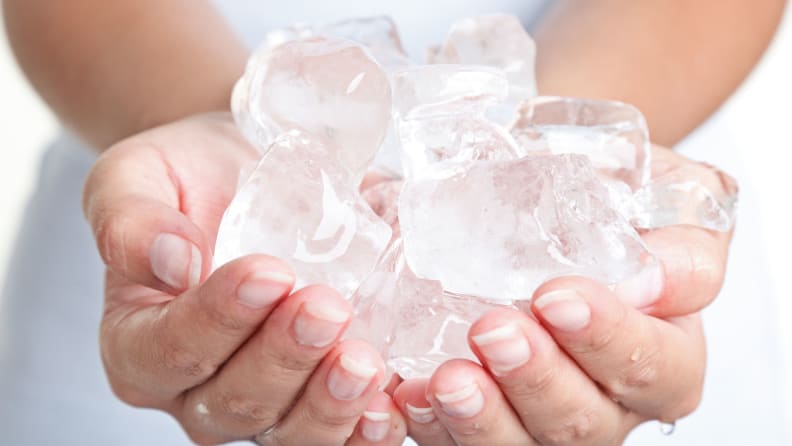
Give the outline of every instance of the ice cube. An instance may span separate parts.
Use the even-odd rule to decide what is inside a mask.
[[[295,128],[280,135],[236,194],[225,213],[219,228],[214,257],[215,267],[247,254],[262,253],[279,257],[290,263],[296,272],[299,286],[319,283],[331,286],[345,296],[350,296],[371,271],[391,238],[391,228],[375,214],[358,192],[356,183],[350,180],[349,173],[338,165],[338,150]]]
[[[406,182],[400,199],[399,216],[407,263],[418,277],[441,282],[444,289],[453,293],[507,302],[529,298],[541,283],[555,276],[577,274],[612,283],[637,273],[650,257],[638,235],[626,220],[615,211],[606,189],[597,177],[588,159],[581,155],[568,154],[526,157],[516,161],[482,161],[470,163],[467,170],[450,171],[445,178],[432,177],[418,178]]]
[[[361,179],[385,136],[390,118],[391,106],[391,91],[388,77],[363,47],[348,40],[330,37],[313,37],[284,43],[254,59],[235,88],[234,112],[246,136],[255,144],[264,144],[279,131],[298,129],[313,135],[329,146],[338,147],[342,163],[357,180]]]
[[[636,192],[634,198],[634,214],[631,222],[637,227],[650,229],[673,225],[687,224],[724,232],[730,231],[734,224],[738,193],[738,188],[734,179],[717,168],[704,163],[689,162],[665,172],[654,178],[645,186]]]
[[[520,106],[518,118],[512,126],[511,132],[521,150],[527,153],[550,154],[576,153],[588,156],[593,165],[604,178],[622,181],[635,191],[646,183],[649,177],[650,143],[647,125],[643,115],[633,106],[615,101],[552,97],[540,97],[525,102]]]
[[[429,49],[429,64],[458,64],[481,65],[497,68],[505,72],[509,82],[509,102],[511,113],[520,101],[536,96],[535,64],[536,50],[535,43],[516,16],[505,14],[492,14],[462,19],[453,25],[444,44],[440,48]],[[505,118],[513,117],[502,112],[498,113]]]

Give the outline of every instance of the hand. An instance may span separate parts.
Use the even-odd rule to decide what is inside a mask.
[[[291,293],[295,275],[282,260],[262,255],[252,255],[233,261],[210,274],[212,250],[222,213],[233,196],[240,166],[258,156],[240,136],[227,113],[194,117],[142,133],[111,148],[97,161],[85,185],[84,209],[94,231],[99,250],[107,266],[104,314],[100,334],[102,356],[111,386],[120,399],[132,405],[160,409],[174,416],[194,442],[205,444],[255,438],[260,444],[373,444],[368,438],[381,439],[376,444],[401,444],[405,434],[405,424],[389,396],[376,388],[384,377],[384,363],[373,348],[359,341],[338,341],[352,314],[352,306],[333,290],[323,286],[313,286]]]
[[[674,226],[646,232],[643,237],[651,252],[657,255],[663,268],[646,270],[638,277],[620,284],[614,290],[582,277],[566,277],[549,281],[535,292],[530,309],[535,317],[516,310],[498,310],[485,315],[470,328],[469,343],[484,366],[460,359],[444,363],[430,379],[405,381],[395,390],[394,400],[407,416],[408,433],[422,445],[483,445],[500,444],[543,445],[620,445],[628,433],[640,423],[653,418],[670,423],[692,412],[700,402],[705,368],[705,341],[698,312],[718,295],[723,279],[730,235],[688,226]],[[656,149],[657,169],[689,160],[664,149]]]

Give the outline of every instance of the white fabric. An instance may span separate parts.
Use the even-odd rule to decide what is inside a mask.
[[[130,408],[113,398],[101,369],[96,335],[101,314],[103,269],[80,211],[81,183],[95,156],[77,141],[66,136],[51,146],[41,165],[39,181],[27,209],[8,273],[0,318],[0,443],[12,445],[64,444],[165,445],[190,444],[177,424],[164,413]],[[722,295],[706,313],[710,358],[703,405],[695,415],[679,423],[675,435],[663,438],[654,422],[639,428],[627,443],[635,445],[743,445],[748,444],[783,445],[780,356],[772,325],[773,303],[769,301],[761,252],[748,235],[758,230],[750,189],[741,175],[741,165],[721,128],[712,122],[684,143],[683,152],[721,165],[742,180],[742,204],[739,224],[732,251],[729,275]],[[298,21],[323,20],[388,13],[394,17],[404,31],[405,45],[412,54],[420,56],[426,43],[440,41],[453,19],[484,12],[514,11],[530,22],[542,4],[523,0],[469,1],[454,0],[381,2],[361,1],[304,2],[262,2],[227,0],[216,4],[253,47],[268,29]]]

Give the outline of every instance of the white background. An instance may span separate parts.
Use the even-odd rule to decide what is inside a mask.
[[[792,291],[788,274],[792,265],[788,255],[792,249],[792,237],[787,229],[792,215],[792,171],[790,164],[792,148],[792,14],[788,10],[779,33],[764,59],[748,80],[723,108],[721,116],[728,126],[744,166],[745,178],[737,178],[742,182],[750,182],[755,192],[759,214],[739,218],[759,218],[762,231],[754,237],[755,243],[763,245],[771,276],[774,280],[775,296],[756,296],[763,298],[776,299],[779,310],[777,315],[786,357],[787,370],[792,371],[792,307],[789,301]],[[17,68],[10,52],[3,31],[0,44],[0,289],[8,262],[12,262],[9,256],[21,214],[35,180],[35,172],[45,144],[54,137],[57,130],[55,119],[31,89]],[[789,380],[785,390],[788,402],[792,402],[792,374],[786,373]]]

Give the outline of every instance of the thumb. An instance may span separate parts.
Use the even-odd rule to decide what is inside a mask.
[[[156,148],[127,140],[110,149],[101,156],[88,175],[83,193],[83,210],[92,228],[100,255],[109,269],[133,282],[168,292],[179,292],[198,284],[202,276],[208,272],[211,253],[205,235],[181,210],[179,185],[170,168]]]

